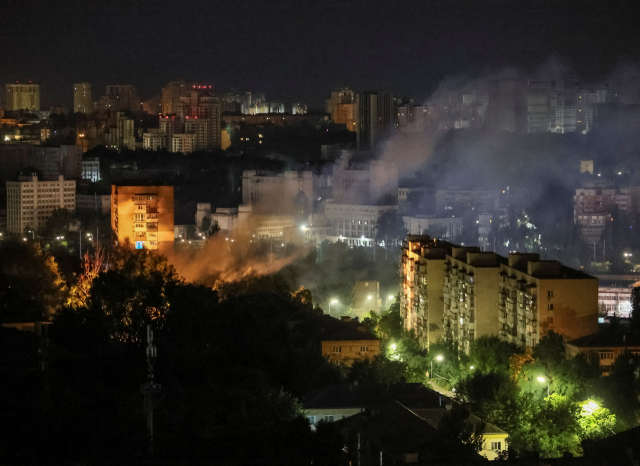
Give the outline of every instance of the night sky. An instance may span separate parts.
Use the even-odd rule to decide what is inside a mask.
[[[266,92],[268,100],[301,101],[320,109],[331,90],[344,85],[356,90],[379,88],[423,101],[443,78],[453,76],[479,77],[509,66],[532,71],[553,54],[568,65],[579,78],[593,81],[604,79],[620,62],[640,60],[637,37],[640,25],[634,2],[598,1],[553,2],[472,0],[402,1],[299,0],[243,1],[116,0],[108,2],[85,0],[0,0],[0,83],[22,80],[40,81],[43,107],[56,103],[72,105],[72,82],[92,81],[94,100],[103,93],[105,84],[134,84],[143,99],[153,96],[168,80],[177,77],[208,83],[218,90]]]

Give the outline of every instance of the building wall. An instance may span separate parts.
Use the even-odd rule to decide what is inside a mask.
[[[85,82],[80,83],[74,83],[74,102],[73,113],[92,113],[92,108],[91,83]]]
[[[76,210],[88,210],[97,211],[104,215],[110,211],[111,207],[111,195],[84,194],[76,194]]]
[[[443,293],[444,303],[444,316],[443,320],[446,337],[458,345],[459,350],[468,353],[470,343],[480,336],[497,334],[499,329],[498,320],[498,315],[495,311],[497,303],[496,292],[498,286],[499,257],[493,253],[481,253],[478,248],[461,248],[453,247],[451,255],[447,255],[447,259],[445,264]]]
[[[174,241],[174,190],[172,186],[123,186],[113,185],[111,197],[111,218],[112,228],[119,244],[129,244],[138,249],[149,249],[164,252],[172,249]]]
[[[423,347],[428,347],[430,343],[435,342],[440,338],[445,336],[443,324],[443,311],[444,264],[447,253],[451,251],[451,244],[435,240],[425,235],[409,235],[403,243],[400,271],[402,290],[400,297],[400,310],[405,329],[409,331],[414,331],[418,340]]]
[[[380,354],[380,340],[356,340],[352,341],[321,341],[322,352],[322,356],[327,358],[331,362],[341,363],[350,366],[357,360],[372,360]]]
[[[448,241],[451,241],[458,237],[462,234],[462,217],[451,217],[431,218],[419,217],[403,216],[404,223],[407,229],[407,233],[411,235],[420,235],[427,234],[432,237]]]
[[[283,173],[267,172],[252,170],[244,170],[242,180],[242,196],[243,204],[252,206],[255,212],[301,212],[305,202],[308,214],[314,198],[313,189],[313,174],[309,171],[287,171]],[[297,200],[306,199],[301,205]]]
[[[84,179],[89,180],[93,182],[97,182],[101,180],[100,165],[99,160],[96,156],[96,158],[86,159],[88,160],[82,160],[81,165],[82,169],[81,178]]]
[[[38,176],[28,176],[18,181],[6,183],[7,193],[7,232],[17,234],[23,233],[27,227],[36,230],[43,227],[56,209],[63,208],[71,211],[75,211],[75,194],[76,184],[74,180],[65,180],[63,176],[52,179],[38,180]]]
[[[359,93],[356,97],[357,120],[356,133],[357,145],[358,149],[368,149],[372,148],[387,137],[394,130],[395,114],[393,100],[393,95],[385,92],[376,91]]]
[[[567,342],[565,345],[565,356],[570,359],[580,354],[589,362],[598,362],[602,375],[607,376],[610,374],[612,364],[623,354],[628,351],[632,356],[636,357],[640,356],[640,346],[634,345],[610,346],[595,346],[583,347]]]
[[[556,261],[540,261],[539,254],[509,254],[509,263],[501,265],[498,297],[498,312],[501,338],[523,347],[534,346],[551,330],[564,336],[567,341],[596,332],[598,328],[598,279],[585,275],[564,267]],[[535,272],[545,267],[546,273]],[[521,264],[516,268],[517,263]]]
[[[397,210],[397,205],[378,206],[366,205],[336,204],[328,203],[325,206],[325,217],[332,230],[332,235],[348,241],[356,241],[363,240],[367,243],[366,246],[371,246],[375,236],[375,225],[380,215],[385,212]]]
[[[40,93],[39,84],[5,84],[5,109],[10,111],[15,110],[31,110],[40,111]]]

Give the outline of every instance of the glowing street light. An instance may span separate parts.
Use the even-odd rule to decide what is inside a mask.
[[[476,368],[472,365],[471,367],[470,365],[470,369],[473,370]]]
[[[431,361],[431,367],[430,378],[433,379],[433,358]],[[439,362],[440,362],[444,359],[442,355],[437,355],[435,359]]]
[[[537,380],[542,383],[547,382],[548,387],[547,385],[548,396],[550,396],[550,381],[544,377],[537,377]]]
[[[387,310],[389,309],[388,304],[388,300],[393,300],[395,296],[389,295],[386,300],[385,302],[385,306]]]
[[[331,315],[331,304],[335,304],[339,302],[338,301],[337,299],[333,299],[329,301],[329,315]]]

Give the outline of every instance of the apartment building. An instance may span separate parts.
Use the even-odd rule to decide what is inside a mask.
[[[574,198],[574,222],[578,227],[580,238],[587,244],[594,244],[599,242],[605,230],[607,222],[611,221],[611,212],[615,209],[622,213],[636,212],[640,203],[640,187],[626,187],[616,188],[604,183],[588,183],[582,188],[577,189]]]
[[[400,299],[400,310],[405,330],[414,331],[418,340],[423,347],[428,347],[432,343],[445,336],[443,325],[443,311],[444,267],[446,256],[452,252],[452,244],[437,240],[425,235],[408,235],[402,246],[400,273],[402,289]]]
[[[470,344],[476,338],[486,335],[495,335],[499,332],[498,317],[496,309],[498,282],[500,266],[505,259],[492,252],[480,252],[479,247],[453,247],[451,253],[447,255],[444,265],[443,310],[443,323],[446,338],[456,343],[459,350],[468,353]]]
[[[111,222],[113,231],[119,244],[129,244],[138,249],[160,250],[160,252],[172,250],[174,241],[174,186],[137,186],[113,185],[111,196]]]
[[[87,210],[100,212],[102,215],[106,214],[110,211],[111,205],[111,195],[97,195],[97,193],[92,194],[76,194],[76,210]]]
[[[36,175],[21,177],[16,181],[10,181],[6,182],[7,198],[7,229],[8,233],[20,234],[29,229],[37,230],[43,227],[56,209],[64,208],[71,211],[75,211],[75,194],[76,184],[75,180],[65,180],[63,175],[39,180]]]
[[[39,84],[29,83],[17,83],[13,84],[5,84],[5,110],[13,111],[18,110],[23,110],[40,111],[40,91]]]
[[[640,354],[640,339],[635,332],[627,333],[623,330],[616,332],[600,332],[578,338],[565,343],[565,354],[567,358],[572,358],[580,354],[588,361],[593,364],[597,364],[603,376],[608,376],[611,372],[612,366],[619,357],[628,352],[632,357],[637,358]]]
[[[74,113],[91,113],[93,108],[91,92],[91,83],[86,82],[76,83],[75,82],[73,95],[74,97],[74,105],[73,109]]]
[[[287,171],[280,173],[270,171],[244,170],[242,176],[242,196],[243,204],[252,206],[254,212],[291,212],[310,213],[311,204],[314,198],[313,189],[313,173],[309,171]]]
[[[564,266],[560,262],[540,260],[539,254],[531,254],[511,253],[506,262],[500,263],[497,301],[498,311],[499,335],[503,340],[512,342],[522,347],[532,347],[551,330],[562,335],[567,339],[573,339],[596,332],[598,328],[598,279]]]
[[[0,144],[0,182],[15,180],[21,170],[33,167],[40,171],[45,176],[55,176],[62,175],[66,178],[76,179],[81,177],[82,167],[82,146],[70,145],[63,145],[59,147],[45,147],[22,144]]]

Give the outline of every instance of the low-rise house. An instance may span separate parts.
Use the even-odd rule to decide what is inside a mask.
[[[376,337],[365,331],[364,327],[359,324],[358,319],[351,319],[348,317],[344,317],[340,320],[327,316],[322,316],[325,323],[324,330],[321,340],[321,348],[322,356],[327,358],[332,362],[340,363],[350,366],[357,360],[371,360],[380,354],[380,340]]]
[[[617,332],[610,330],[606,330],[600,332],[581,337],[565,343],[565,354],[567,358],[572,358],[580,354],[584,356],[589,362],[598,362],[601,371],[604,376],[609,375],[612,365],[617,359],[621,355],[628,351],[634,356],[640,355],[640,335],[632,333]]]
[[[322,422],[342,422],[347,431],[357,426],[365,431],[371,426],[371,435],[377,435],[372,426],[380,421],[384,424],[393,425],[397,421],[401,424],[408,422],[418,430],[412,434],[412,440],[406,445],[399,439],[386,445],[390,455],[414,455],[424,448],[437,448],[439,436],[438,431],[449,414],[453,409],[467,423],[471,423],[474,429],[484,424],[482,432],[482,448],[478,453],[488,459],[493,460],[502,452],[508,450],[508,433],[496,426],[485,422],[472,413],[465,411],[459,404],[419,383],[403,383],[390,385],[335,385],[312,391],[303,397],[303,404],[306,415],[312,425]],[[422,463],[425,459],[418,458]]]

